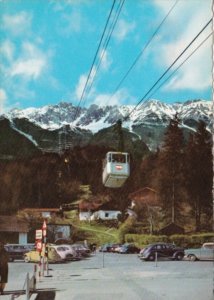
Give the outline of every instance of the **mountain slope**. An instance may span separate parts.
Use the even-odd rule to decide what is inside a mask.
[[[132,141],[141,139],[152,151],[161,145],[165,130],[171,118],[177,113],[181,121],[181,126],[187,136],[189,132],[195,131],[199,120],[204,120],[207,125],[207,129],[211,132],[213,109],[211,101],[197,100],[193,100],[180,103],[169,104],[153,99],[142,103],[140,107],[136,109],[133,105],[121,106],[100,106],[93,104],[88,108],[74,107],[71,103],[61,102],[57,105],[47,106],[40,108],[30,108],[22,110],[13,109],[4,116],[9,118],[14,125],[16,130],[20,130],[24,134],[33,141],[38,144],[38,148],[47,151],[58,152],[69,147],[73,147],[78,145],[83,146],[89,143],[107,144],[110,146],[116,145],[117,141],[117,137],[110,134],[111,128],[119,119],[123,120],[127,116],[127,120],[123,122],[123,128],[126,128],[125,132],[132,133],[129,137]],[[110,130],[103,131],[105,128]]]
[[[0,119],[0,155],[1,159],[16,158],[24,158],[29,157],[33,155],[39,154],[40,152],[37,145],[31,139],[26,137],[25,134],[19,131],[14,129],[14,127],[9,120],[8,120],[4,118]]]

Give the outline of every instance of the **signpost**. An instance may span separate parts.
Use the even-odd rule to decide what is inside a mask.
[[[42,243],[42,230],[40,229],[38,230],[36,230],[35,239],[36,249],[39,253],[40,260],[39,261],[39,279],[41,276],[41,259]]]
[[[47,276],[48,274],[48,256],[46,243],[47,243],[46,237],[47,235],[47,225],[45,219],[42,226],[42,229],[40,229],[36,230],[35,237],[36,250],[39,252],[40,259],[39,264],[39,279],[41,275],[41,270],[44,277],[44,271],[46,268],[47,272]],[[43,262],[43,266],[42,268],[42,264]]]
[[[47,271],[47,276],[48,274],[48,259],[47,248],[46,244],[47,240],[46,241],[47,231],[47,225],[45,219],[42,226],[42,232],[44,247],[43,265],[43,276],[44,274],[45,268]]]
[[[35,236],[36,242],[38,240],[42,240],[42,230],[36,230],[36,234]]]

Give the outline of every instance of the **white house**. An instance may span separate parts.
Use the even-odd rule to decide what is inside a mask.
[[[79,214],[79,220],[82,221],[90,221],[92,214],[90,211],[80,211]]]
[[[90,220],[117,220],[119,215],[121,214],[121,212],[117,210],[99,210],[97,211],[96,211],[91,215]]]

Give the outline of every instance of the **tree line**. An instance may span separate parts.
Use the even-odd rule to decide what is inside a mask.
[[[179,118],[176,114],[170,121],[165,133],[164,141],[156,151],[139,155],[140,149],[137,149],[137,155],[131,155],[131,175],[124,186],[118,189],[105,188],[102,183],[102,162],[107,151],[114,150],[103,146],[90,145],[83,147],[77,147],[65,151],[61,155],[52,153],[37,155],[32,158],[7,161],[1,160],[0,165],[1,170],[0,177],[0,213],[13,213],[20,209],[28,207],[58,207],[64,203],[71,203],[82,197],[81,185],[90,185],[92,197],[102,198],[111,200],[115,209],[120,209],[123,213],[130,203],[129,194],[143,187],[149,187],[156,190],[166,225],[170,222],[181,224],[188,223],[188,218],[193,218],[196,231],[208,230],[212,223],[212,197],[213,175],[212,148],[212,136],[206,129],[206,125],[203,121],[199,122],[196,131],[191,133],[186,141],[184,137]]]

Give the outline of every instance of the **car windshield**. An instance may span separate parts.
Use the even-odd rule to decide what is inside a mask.
[[[57,247],[57,251],[66,251],[66,248],[64,247]]]
[[[203,247],[207,249],[214,249],[214,244],[204,244],[204,246]]]

